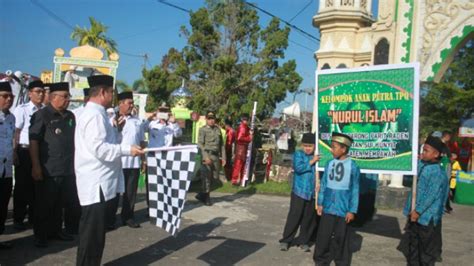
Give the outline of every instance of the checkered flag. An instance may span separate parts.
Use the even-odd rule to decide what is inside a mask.
[[[185,203],[186,195],[193,177],[196,163],[195,160],[198,150],[197,145],[188,145],[184,146],[178,146],[163,148],[151,149],[145,150],[149,153],[147,157],[148,171],[149,203],[149,214],[151,223],[162,228],[172,235],[176,234],[179,228],[181,219],[180,218]]]

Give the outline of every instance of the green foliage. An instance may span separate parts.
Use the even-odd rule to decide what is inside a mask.
[[[131,91],[131,88],[130,87],[125,81],[121,80],[117,80],[115,83],[116,88],[119,93],[126,91]]]
[[[472,71],[474,68],[474,41],[470,40],[465,47],[461,48],[454,58],[453,61],[443,77],[442,81],[437,84],[433,84],[428,90],[425,96],[421,98],[420,117],[420,135],[425,136],[429,133],[436,130],[449,130],[456,133],[460,125],[460,119],[470,114],[474,109],[474,80],[472,77]]]
[[[89,29],[85,27],[83,28],[76,26],[71,34],[71,39],[77,41],[78,45],[84,45],[88,44],[88,45],[102,49],[106,51],[107,55],[109,55],[112,53],[117,52],[117,45],[115,41],[110,38],[106,36],[106,34],[108,27],[101,23],[97,21],[92,17],[89,17],[90,25],[91,25]]]
[[[296,64],[294,60],[284,61],[285,56],[284,52],[288,45],[289,28],[280,26],[279,20],[275,18],[263,29],[259,26],[259,18],[256,11],[248,6],[241,0],[208,0],[206,7],[191,13],[189,23],[191,28],[181,27],[181,34],[187,38],[187,44],[180,52],[172,47],[164,57],[160,65],[150,70],[143,70],[145,82],[150,91],[147,109],[153,109],[162,101],[167,101],[171,92],[179,87],[183,78],[187,80],[186,85],[193,94],[190,105],[191,109],[203,113],[208,110],[215,110],[220,117],[231,115],[235,117],[245,113],[250,113],[253,106],[253,101],[258,101],[258,108],[257,113],[260,119],[271,116],[277,104],[285,99],[287,92],[295,92],[303,79],[296,71]]]

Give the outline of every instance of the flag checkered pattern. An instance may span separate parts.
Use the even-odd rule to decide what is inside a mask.
[[[147,157],[148,171],[149,201],[149,214],[151,223],[162,228],[172,235],[176,234],[179,228],[181,219],[180,219],[191,180],[193,176],[196,163],[195,158],[198,152],[197,147],[192,149],[161,151],[149,152]]]

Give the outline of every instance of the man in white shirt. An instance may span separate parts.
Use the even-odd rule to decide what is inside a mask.
[[[29,152],[29,133],[30,119],[32,115],[43,107],[42,103],[44,98],[44,84],[39,80],[29,82],[28,89],[28,94],[30,101],[17,107],[14,112],[16,120],[15,125],[16,128],[15,133],[16,152],[15,167],[15,183],[13,201],[14,210],[13,208],[14,228],[18,230],[25,230],[24,219],[27,213],[30,224],[33,223],[34,211],[34,184],[31,171],[32,169],[31,158]]]
[[[13,103],[14,97],[11,86],[8,82],[0,82],[0,235],[3,233],[8,211],[8,206],[12,190],[12,174],[13,158],[14,142],[15,118],[13,114],[11,114],[9,110]],[[11,244],[8,242],[0,242],[0,250],[11,248]]]
[[[143,150],[139,146],[118,144],[118,132],[110,124],[105,110],[111,106],[113,98],[113,77],[105,75],[88,77],[90,99],[86,106],[84,111],[78,120],[75,133],[75,169],[78,193],[82,211],[79,229],[79,241],[76,265],[100,265],[105,243],[105,237],[107,213],[108,206],[117,195],[119,178],[122,173],[121,159],[122,155],[130,155],[135,156],[143,154]]]
[[[121,214],[122,224],[134,228],[140,227],[140,225],[134,221],[134,206],[135,204],[141,164],[140,157],[126,156],[122,156],[122,165],[125,183],[125,192],[122,199],[122,209]],[[134,105],[132,92],[123,92],[118,94],[119,106],[119,116],[124,117],[125,123],[121,132],[122,134],[121,145],[137,145],[144,146],[144,134],[142,124],[139,118],[131,115],[132,110]]]
[[[84,88],[83,91],[83,97],[84,95],[83,101],[83,105],[73,110],[72,110],[77,120],[81,114],[84,110],[84,108],[87,103],[89,99],[89,92],[90,88]]]
[[[169,107],[163,105],[158,108],[158,111],[151,116],[148,120],[149,122],[145,123],[145,129],[149,134],[149,142],[148,147],[151,148],[168,147],[173,145],[173,138],[178,137],[182,135],[182,130],[176,122],[174,117],[169,111]]]
[[[169,147],[173,145],[173,138],[182,136],[182,130],[176,122],[174,116],[170,113],[170,109],[164,103],[158,108],[157,112],[153,113],[143,125],[145,131],[149,133],[148,148],[152,148]],[[148,170],[146,173],[146,198],[147,206],[149,206],[148,192]],[[146,166],[146,161],[144,163]]]

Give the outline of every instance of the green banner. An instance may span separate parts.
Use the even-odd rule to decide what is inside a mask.
[[[416,174],[417,149],[418,141],[418,115],[419,81],[417,64],[405,64],[401,65],[389,65],[351,69],[324,70],[316,72],[316,102],[318,113],[316,121],[317,126],[318,152],[322,156],[319,166],[324,167],[328,161],[333,158],[330,150],[331,134],[337,132],[350,135],[354,140],[349,155],[356,161],[362,172],[369,173],[389,173]]]

